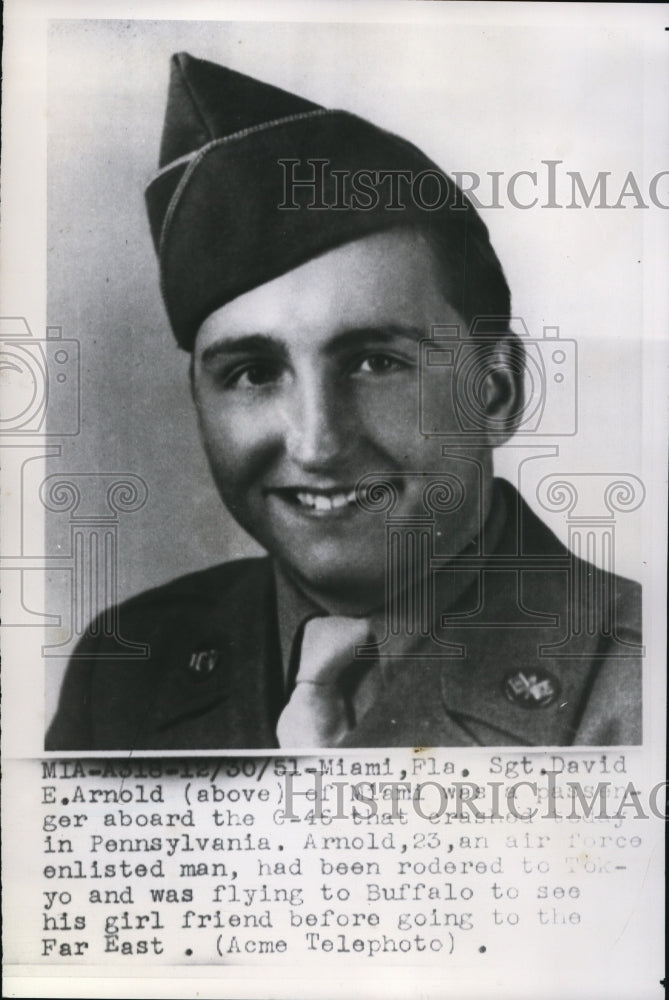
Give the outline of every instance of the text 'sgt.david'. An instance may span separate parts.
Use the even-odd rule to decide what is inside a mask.
[[[332,110],[215,64],[180,54],[173,57],[159,168],[145,193],[167,314],[179,347],[191,353],[190,380],[203,443],[222,502],[268,556],[226,563],[176,580],[125,602],[116,615],[122,636],[148,649],[145,658],[118,659],[102,616],[91,624],[71,659],[46,744],[49,750],[197,750],[270,748],[631,744],[641,742],[640,597],[638,585],[583,561],[561,543],[508,482],[493,475],[493,452],[523,427],[524,338],[511,317],[510,289],[483,222],[461,189],[414,145],[346,111]]]

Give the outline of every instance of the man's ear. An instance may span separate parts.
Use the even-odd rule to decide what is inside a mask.
[[[497,447],[505,443],[515,432],[522,417],[524,406],[524,349],[520,340],[515,334],[510,333],[489,349],[490,353],[486,360],[486,369],[481,390],[481,398],[486,414],[486,435],[491,448]]]

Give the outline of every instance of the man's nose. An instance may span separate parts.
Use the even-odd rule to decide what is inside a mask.
[[[325,378],[310,376],[296,382],[294,390],[284,407],[285,443],[288,456],[306,471],[322,471],[341,459],[348,451],[352,442],[352,430],[349,408],[340,387]]]

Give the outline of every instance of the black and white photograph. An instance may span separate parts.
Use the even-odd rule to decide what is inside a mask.
[[[191,995],[257,996],[263,974],[276,969],[276,996],[307,996],[293,973],[302,960],[323,976],[312,996],[417,996],[656,996],[661,984],[660,872],[666,691],[667,215],[669,208],[666,97],[669,8],[650,4],[248,2],[110,3],[9,3],[3,60],[2,337],[4,751],[11,801],[35,821],[9,826],[12,906],[36,932],[7,930],[14,996],[26,996],[40,974],[44,996],[104,995],[105,968],[162,997],[186,982],[149,977],[198,968]],[[208,979],[213,965],[235,966],[241,978]]]
[[[638,468],[641,344],[602,315],[583,327],[593,299],[611,298],[611,262],[601,252],[571,290],[571,239],[587,219],[627,240],[614,265],[632,267],[645,203],[660,202],[667,176],[649,181],[633,171],[571,171],[553,142],[531,144],[509,117],[502,149],[465,92],[452,108],[452,71],[412,75],[408,65],[439,50],[422,30],[297,24],[215,27],[216,42],[197,25],[103,22],[53,23],[49,85],[53,93],[48,186],[50,315],[79,343],[82,423],[70,449],[81,472],[53,472],[41,490],[50,529],[74,531],[74,571],[54,578],[54,589],[70,598],[74,647],[46,739],[49,750],[147,750],[418,746],[639,744],[642,740],[641,564],[625,517],[638,524],[646,492]],[[559,236],[522,261],[526,288],[514,292],[512,271],[530,234],[557,230]],[[128,513],[113,540],[89,522],[95,505]],[[469,172],[452,170],[470,148],[473,130],[486,150]],[[388,60],[402,45],[412,50],[399,72],[388,82]],[[549,309],[538,290],[548,273],[560,289]],[[638,270],[618,294],[623,314],[636,294]],[[280,53],[273,65],[246,52],[273,42]],[[104,122],[83,161],[80,141],[95,121]],[[500,56],[500,43],[465,31],[466,39]],[[191,51],[170,52],[170,36],[192,35]],[[233,558],[249,538],[264,554]],[[92,63],[82,78],[66,71],[78,58]],[[297,53],[314,49],[324,58],[308,68]],[[107,468],[127,469],[130,478],[103,476]],[[412,101],[414,120],[392,109]],[[71,281],[84,259],[89,278]],[[212,479],[225,513],[210,501]],[[641,74],[623,82],[641,91]]]

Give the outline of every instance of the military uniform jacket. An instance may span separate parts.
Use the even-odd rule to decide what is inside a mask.
[[[508,484],[503,485],[509,514],[498,545],[458,605],[440,618],[436,646],[446,654],[408,659],[347,738],[346,745],[363,747],[492,745],[503,746],[623,745],[641,743],[640,588],[636,583],[608,574],[573,557]],[[74,652],[62,686],[58,710],[46,737],[47,750],[201,750],[277,748],[276,723],[286,701],[279,641],[274,573],[270,559],[245,559],[194,573],[140,595],[96,618]]]

